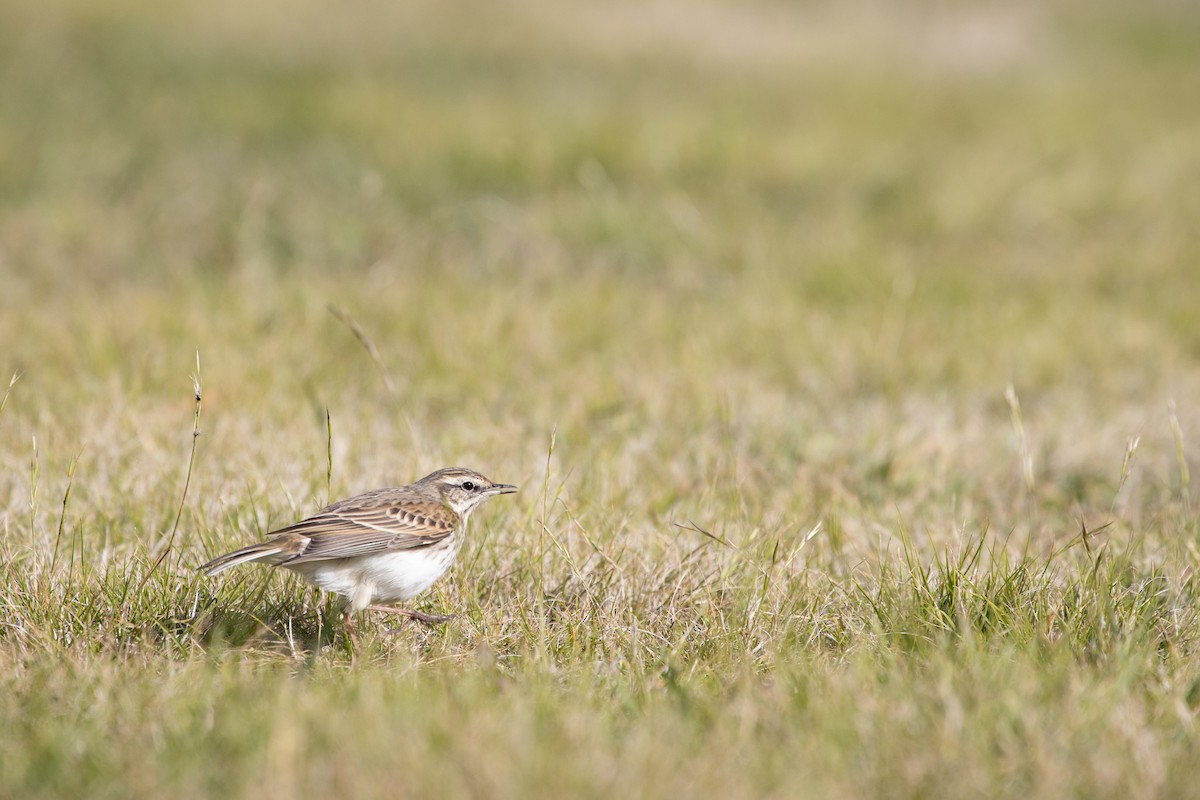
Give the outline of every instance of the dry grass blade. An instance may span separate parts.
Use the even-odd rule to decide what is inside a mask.
[[[191,444],[184,483],[171,531],[165,542],[161,545],[161,552],[143,578],[138,588],[139,595],[172,549],[182,517],[192,479],[198,440],[201,434],[199,425],[202,407],[202,388],[200,366],[200,353],[196,351],[196,370],[193,376],[193,392],[195,401]]]
[[[8,401],[10,395],[15,385],[18,381],[21,375],[19,371],[14,372],[6,389],[2,397],[0,397],[0,413],[2,413]]]
[[[365,349],[384,383],[385,387],[389,393],[395,394],[395,387],[391,377],[383,362],[380,354],[374,343],[354,318],[345,310],[333,304],[328,304],[327,309],[332,316],[348,328],[359,342]]]
[[[702,528],[692,521],[690,519],[687,524],[673,523],[676,527],[698,533],[726,547],[737,549],[733,544],[711,532]]]
[[[67,484],[62,501],[61,508],[52,556],[50,564],[50,573],[54,573],[64,529],[68,504],[74,482],[75,472],[81,454],[77,454],[70,462],[67,473]]]

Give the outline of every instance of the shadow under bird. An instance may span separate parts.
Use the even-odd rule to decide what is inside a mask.
[[[400,615],[431,625],[445,622],[453,616],[437,616],[389,605],[408,600],[426,590],[454,564],[471,512],[488,498],[517,491],[517,486],[497,483],[467,468],[446,468],[435,471],[410,485],[367,492],[329,505],[308,518],[268,534],[268,539],[220,556],[198,568],[210,576],[249,561],[291,568],[311,584],[348,599],[342,618],[349,624],[351,613],[366,609]]]

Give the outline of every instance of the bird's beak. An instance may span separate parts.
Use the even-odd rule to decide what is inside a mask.
[[[518,487],[514,485],[504,484],[494,484],[488,491],[488,495],[497,494],[503,494],[514,493],[518,491]]]

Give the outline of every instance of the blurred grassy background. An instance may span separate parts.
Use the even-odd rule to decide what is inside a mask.
[[[1196,502],[1200,310],[1200,13],[1188,3],[680,3],[511,3],[117,2],[13,2],[0,7],[0,369],[22,374],[0,415],[0,519],[6,583],[0,639],[10,733],[0,735],[0,794],[248,794],[266,781],[277,794],[436,792],[446,760],[467,763],[448,791],[466,795],[584,794],[790,796],[806,785],[828,794],[1130,796],[1185,792],[1194,757]],[[454,631],[297,650],[289,636],[319,643],[317,598],[290,578],[252,570],[214,586],[189,567],[347,493],[408,481],[446,463],[470,466],[527,490],[480,513],[465,561],[429,603],[466,614]],[[191,439],[196,350],[205,394],[197,461],[179,535],[160,574],[138,586],[176,518]],[[975,645],[955,622],[992,606],[1011,624]],[[1083,526],[1105,530],[1076,560],[1051,560]],[[357,323],[380,352],[377,366],[329,304]],[[1019,562],[960,561],[976,541]],[[695,524],[737,546],[725,549],[677,526]],[[333,425],[332,479],[327,486],[327,408]],[[163,757],[135,769],[147,747]]]

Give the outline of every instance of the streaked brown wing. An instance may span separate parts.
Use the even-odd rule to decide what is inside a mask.
[[[459,520],[456,514],[437,501],[395,502],[385,490],[336,503],[307,519],[273,533],[272,537],[285,537],[302,541],[298,554],[281,563],[291,564],[309,561],[338,559],[391,551],[413,549],[430,546],[448,537],[457,527]]]

